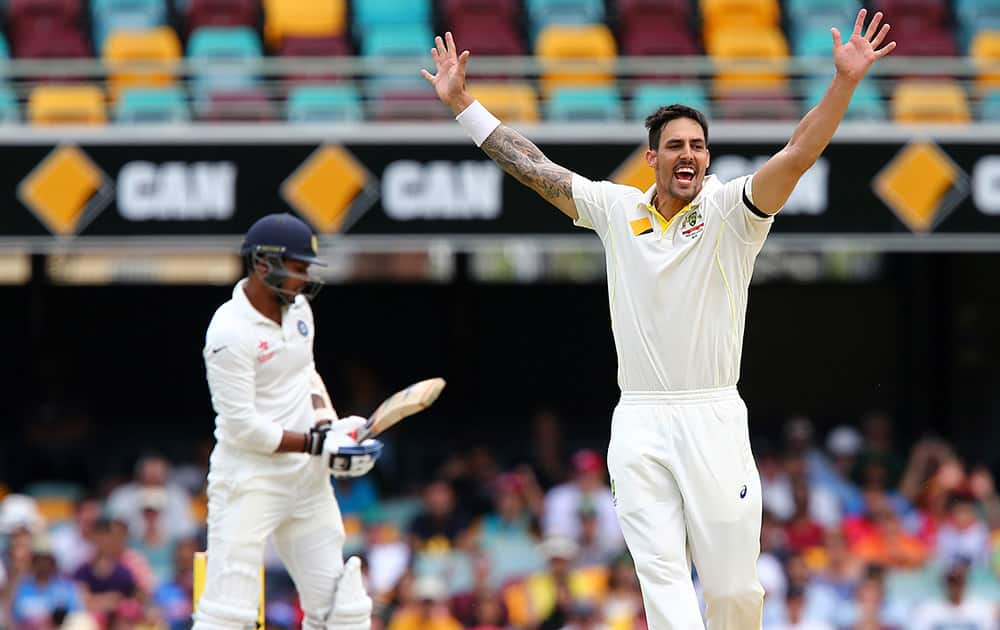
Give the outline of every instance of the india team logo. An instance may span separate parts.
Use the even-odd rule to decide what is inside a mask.
[[[701,235],[705,227],[705,221],[703,216],[699,209],[695,208],[682,217],[680,226],[679,227],[681,235],[686,238],[692,239]]]
[[[303,337],[308,336],[309,330],[307,324],[302,320],[298,320],[297,325],[298,330]]]

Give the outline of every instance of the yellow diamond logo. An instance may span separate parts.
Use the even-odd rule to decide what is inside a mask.
[[[326,145],[319,148],[285,180],[281,188],[281,193],[286,202],[313,225],[319,231],[325,233],[344,232],[374,203],[377,194],[374,187],[374,178],[352,154],[342,147]]]
[[[69,144],[55,148],[18,186],[18,198],[55,235],[71,235],[77,233],[106,207],[113,197],[113,188],[107,175],[78,147]]]
[[[614,172],[609,179],[618,184],[632,186],[641,190],[645,191],[655,183],[655,171],[647,163],[645,157],[647,147],[643,145],[626,159]]]
[[[968,194],[969,182],[967,174],[957,165],[933,141],[919,140],[906,145],[876,176],[873,183],[874,191],[879,197],[912,232],[927,233],[934,229]]]

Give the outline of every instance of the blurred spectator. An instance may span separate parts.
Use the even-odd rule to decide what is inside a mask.
[[[450,608],[457,620],[465,627],[488,623],[480,619],[480,608],[483,600],[495,600],[495,590],[491,580],[491,566],[489,554],[484,551],[473,556],[473,584],[469,591],[453,596],[450,601]],[[498,609],[496,619],[492,614],[488,616],[497,624],[507,616],[501,604],[496,601]]]
[[[598,517],[597,511],[593,505],[585,501],[581,505],[578,511],[580,534],[577,540],[578,550],[575,565],[579,567],[596,566],[607,566],[621,551],[620,544],[609,546],[600,536]]]
[[[841,531],[835,529],[826,532],[824,540],[824,555],[822,568],[813,575],[810,594],[810,610],[819,619],[831,620],[836,618],[836,611],[849,606],[854,599],[856,587],[862,575],[863,569],[862,563],[848,552],[847,542]]]
[[[787,622],[767,627],[776,630],[833,630],[833,626],[821,621],[811,621],[806,619],[805,614],[805,590],[798,586],[792,586],[787,592],[785,598],[785,605]]]
[[[880,411],[874,411],[867,414],[862,421],[862,432],[864,436],[864,446],[859,460],[862,467],[872,464],[878,464],[884,469],[886,477],[885,482],[886,487],[894,486],[899,482],[903,469],[903,462],[893,443],[891,418],[885,413]]]
[[[913,630],[948,630],[952,629],[971,630],[997,630],[999,626],[996,605],[985,601],[966,596],[966,583],[969,564],[960,560],[952,563],[945,577],[945,582],[947,597],[946,601],[932,601],[919,606],[914,613],[909,627]]]
[[[440,476],[448,480],[456,496],[458,510],[471,518],[477,518],[489,512],[493,505],[492,491],[499,473],[495,457],[491,451],[480,445],[453,454],[442,467]]]
[[[800,415],[789,418],[785,425],[786,452],[791,455],[801,457],[805,463],[805,472],[810,483],[817,483],[826,475],[831,468],[830,462],[825,453],[814,445],[814,426],[811,419]]]
[[[868,506],[868,515],[850,550],[864,562],[879,564],[891,568],[909,569],[919,567],[928,557],[928,549],[918,538],[904,531],[900,518],[889,503],[885,496],[876,492],[865,493]]]
[[[152,588],[164,583],[172,578],[174,571],[174,551],[175,543],[172,539],[168,539],[165,534],[160,528],[160,514],[165,507],[166,495],[162,488],[145,488],[141,494],[144,524],[141,535],[133,540],[134,549],[143,556],[153,575]]]
[[[45,526],[45,522],[34,499],[26,495],[14,494],[9,494],[0,501],[0,534],[9,535],[16,530],[23,529],[27,530],[31,533],[41,532]]]
[[[153,594],[153,600],[161,610],[165,621],[171,630],[186,630],[191,624],[193,585],[193,557],[198,548],[196,542],[192,539],[180,540],[175,546],[173,562],[174,573],[171,579],[162,582]]]
[[[111,516],[124,520],[128,525],[129,530],[138,536],[142,536],[146,522],[143,515],[143,491],[151,489],[164,491],[165,499],[159,517],[160,531],[169,541],[196,535],[197,527],[191,511],[189,495],[182,486],[169,481],[170,467],[166,459],[157,455],[149,455],[140,458],[136,465],[135,480],[114,490],[108,498],[107,510]]]
[[[473,620],[467,625],[463,625],[463,627],[468,627],[474,630],[503,630],[508,627],[505,623],[503,609],[500,603],[495,597],[488,595],[481,595],[476,602],[475,614]]]
[[[610,488],[604,481],[605,464],[603,458],[592,450],[580,450],[573,457],[573,480],[553,488],[546,494],[543,517],[543,532],[545,536],[564,536],[576,540],[580,540],[581,526],[579,515],[580,507],[587,502],[596,512],[600,542],[604,548],[620,551],[624,548],[624,540],[617,518]]]
[[[968,478],[969,491],[978,502],[985,516],[988,527],[995,529],[1000,528],[1000,496],[997,492],[993,475],[985,467],[978,467],[971,472]]]
[[[127,522],[112,517],[110,525],[111,538],[116,552],[125,566],[131,574],[141,595],[145,595],[151,593],[155,587],[155,578],[152,568],[144,555],[129,545],[129,532]]]
[[[801,553],[807,549],[820,546],[823,540],[824,530],[822,525],[812,518],[810,511],[810,489],[808,483],[804,477],[799,477],[794,479],[792,486],[794,509],[793,515],[785,527],[788,545],[792,552]]]
[[[790,480],[782,460],[769,441],[765,439],[758,439],[752,449],[756,459],[761,480],[762,490],[762,498],[764,511],[772,514],[778,521],[784,521],[791,517],[794,510]]]
[[[533,479],[526,479],[523,473],[508,473],[498,476],[495,484],[494,509],[483,518],[479,531],[481,545],[489,545],[491,539],[502,537],[526,538],[530,539],[538,528],[538,514],[534,512],[527,498]]]
[[[818,484],[827,488],[835,497],[839,503],[842,513],[857,513],[863,511],[863,498],[859,488],[852,481],[852,475],[857,463],[857,458],[863,446],[863,439],[860,433],[852,427],[846,426],[838,426],[828,435],[826,446],[831,458],[831,466],[819,480]]]
[[[72,581],[58,574],[57,565],[49,539],[46,534],[38,534],[33,538],[30,572],[21,578],[14,589],[11,606],[13,621],[19,626],[47,627],[54,622],[54,616],[57,612],[61,615],[82,610],[81,599],[76,586]]]
[[[565,440],[561,422],[558,416],[551,410],[541,410],[535,414],[532,423],[532,436],[528,443],[532,450],[528,457],[539,483],[545,491],[566,481],[565,454]]]
[[[991,550],[990,541],[990,532],[977,515],[974,499],[970,494],[953,494],[949,502],[949,519],[938,529],[936,555],[940,566],[950,566],[960,559],[967,559],[976,566],[987,566],[990,561]]]
[[[101,515],[102,507],[101,501],[95,497],[85,497],[76,502],[73,520],[61,526],[54,528],[51,535],[51,543],[59,569],[63,574],[71,574],[93,555],[95,527]]]
[[[388,630],[461,630],[462,626],[451,614],[447,605],[447,587],[443,580],[436,576],[428,575],[415,579],[413,586],[413,592],[416,602],[400,609],[393,614],[388,625]]]
[[[786,488],[790,495],[792,510],[785,520],[795,517],[796,506],[795,489],[797,483],[806,491],[809,519],[825,527],[835,527],[841,522],[842,512],[836,496],[825,486],[811,483],[807,467],[807,459],[803,454],[793,452],[786,455],[784,464],[789,482]]]
[[[372,593],[376,596],[385,597],[394,590],[406,571],[411,559],[411,551],[407,542],[400,539],[400,534],[393,526],[383,523],[375,523],[365,528],[366,544],[366,563],[368,583]]]
[[[424,506],[422,512],[417,515],[409,526],[410,547],[415,551],[447,551],[457,547],[466,547],[467,528],[469,524],[467,517],[457,510],[455,494],[449,482],[441,478],[431,482],[423,491]]]
[[[604,598],[603,603],[604,620],[612,630],[633,630],[637,624],[643,623],[643,604],[639,581],[633,564],[629,556],[624,556],[612,565],[608,585],[608,591]]]
[[[869,565],[865,570],[864,575],[856,590],[855,601],[849,606],[838,609],[833,625],[854,630],[908,630],[908,611],[905,605],[898,601],[887,600],[885,596],[884,569],[877,565]]]
[[[73,576],[80,586],[87,610],[104,617],[116,610],[121,601],[134,596],[138,591],[135,579],[121,559],[122,553],[121,545],[112,531],[112,523],[106,519],[102,519],[96,524],[94,540],[95,546],[93,558],[78,569]]]
[[[378,490],[374,480],[370,475],[357,478],[342,478],[333,480],[333,485],[340,510],[343,517],[354,516],[363,518],[378,506]]]
[[[595,602],[587,600],[580,600],[572,603],[570,607],[569,623],[562,627],[563,630],[611,630],[602,621],[602,617],[599,606]]]

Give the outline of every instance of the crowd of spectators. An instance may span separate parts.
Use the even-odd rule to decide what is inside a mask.
[[[821,436],[807,417],[790,418],[780,439],[754,442],[762,483],[764,511],[758,572],[765,591],[764,630],[997,630],[1000,626],[1000,500],[990,470],[965,462],[945,441],[918,440],[904,457],[887,416],[872,413],[855,425],[836,426]],[[631,630],[645,628],[640,587],[617,522],[603,455],[598,449],[583,448],[564,456],[560,424],[551,415],[537,418],[532,456],[507,462],[499,451],[474,447],[448,458],[414,494],[383,493],[377,476],[334,483],[348,534],[345,552],[363,557],[367,586],[377,604],[372,628],[394,630],[505,629]],[[190,627],[195,551],[205,548],[204,462],[173,465],[159,455],[141,457],[130,482],[92,492],[71,482],[46,482],[9,490],[0,503],[0,628],[18,630],[182,630]],[[272,548],[265,555],[265,615],[268,628],[294,630],[302,622],[294,588]]]

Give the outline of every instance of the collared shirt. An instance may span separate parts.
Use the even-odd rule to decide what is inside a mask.
[[[594,230],[602,240],[606,254],[610,309],[619,366],[619,385],[623,391],[684,391],[734,386],[738,381],[749,285],[754,262],[774,220],[753,207],[750,183],[752,176],[741,177],[724,184],[709,175],[697,197],[668,222],[651,206],[655,185],[646,191],[609,182],[595,182],[574,174],[573,194],[579,216],[574,224]]]
[[[227,463],[260,473],[292,473],[308,464],[310,457],[302,453],[275,453],[284,430],[306,432],[314,423],[310,394],[310,383],[315,370],[313,355],[314,323],[312,311],[305,297],[298,295],[292,304],[283,308],[281,326],[267,318],[253,307],[244,291],[245,279],[237,283],[230,300],[218,308],[208,328],[203,352],[213,407],[217,413],[215,435],[218,445],[212,457],[213,468]]]

